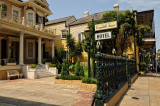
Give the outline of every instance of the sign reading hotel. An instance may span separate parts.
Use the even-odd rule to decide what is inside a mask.
[[[109,22],[101,24],[99,24],[95,25],[95,31],[99,31],[104,30],[117,28],[117,21],[112,21],[114,22]]]
[[[95,40],[102,40],[107,39],[111,39],[111,32],[105,32],[101,33],[96,33],[95,36]]]

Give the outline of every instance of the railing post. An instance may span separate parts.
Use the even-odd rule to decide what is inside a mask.
[[[40,24],[40,31],[43,31],[43,24]]]
[[[102,55],[100,50],[101,48],[100,41],[98,41],[97,45],[98,51],[96,55],[97,59],[97,90],[95,96],[95,106],[104,106],[103,99],[103,73],[101,67],[101,61]]]
[[[130,83],[130,76],[128,68],[129,68],[128,63],[128,58],[126,58],[126,75],[128,83],[129,85]]]

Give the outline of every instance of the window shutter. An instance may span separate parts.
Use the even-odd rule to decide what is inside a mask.
[[[45,24],[46,20],[45,17],[43,17],[43,25],[45,28]]]
[[[39,17],[37,13],[36,15],[36,25],[38,22],[38,17]]]

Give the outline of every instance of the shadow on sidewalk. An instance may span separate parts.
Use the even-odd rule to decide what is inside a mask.
[[[21,99],[16,99],[16,98],[2,97],[2,96],[0,96],[0,105],[2,103],[2,104],[7,104],[7,105],[15,105],[15,106],[59,106],[60,105],[46,104],[46,103],[41,103],[41,102],[34,102],[35,101],[21,100]],[[3,106],[3,105],[1,105],[1,106]],[[4,106],[5,106],[5,105]]]

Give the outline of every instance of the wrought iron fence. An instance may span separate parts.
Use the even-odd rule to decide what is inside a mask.
[[[116,56],[112,55],[103,54],[100,52],[98,52],[96,56],[97,60],[97,70],[98,74],[97,81],[97,91],[95,97],[95,102],[96,106],[102,106],[103,103],[108,101],[114,95],[118,92],[118,90],[122,88],[125,83],[130,82],[131,78],[137,73],[136,68],[136,64],[135,60],[125,58],[125,57]]]

